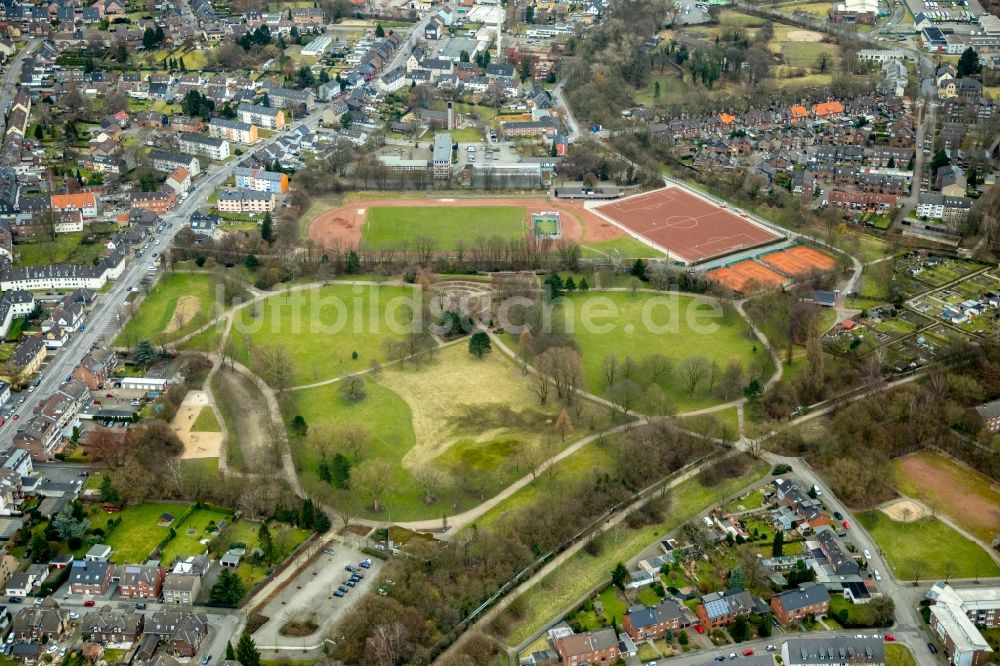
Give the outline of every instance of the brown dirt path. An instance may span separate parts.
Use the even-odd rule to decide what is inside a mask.
[[[435,207],[510,206],[525,207],[527,217],[533,212],[556,210],[562,213],[561,218],[563,237],[583,244],[615,239],[625,236],[625,232],[595,215],[583,207],[582,203],[547,199],[536,197],[506,197],[502,198],[463,198],[359,199],[321,213],[308,226],[308,237],[321,248],[358,246],[362,238],[362,229],[368,210],[374,207]]]

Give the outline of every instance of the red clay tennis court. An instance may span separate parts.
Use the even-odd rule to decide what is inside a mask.
[[[728,210],[714,205],[678,188],[670,187],[598,206],[594,210],[636,235],[643,237],[669,253],[671,258],[690,264],[765,245],[781,239],[781,235]]]
[[[815,271],[827,271],[835,268],[837,263],[835,259],[829,255],[807,246],[796,245],[789,248],[759,257],[759,260],[786,275],[793,276],[803,276]]]
[[[719,283],[737,292],[746,292],[747,283],[754,281],[758,288],[766,288],[780,285],[785,282],[785,278],[777,273],[752,260],[745,260],[729,266],[716,269],[707,272],[706,277]]]

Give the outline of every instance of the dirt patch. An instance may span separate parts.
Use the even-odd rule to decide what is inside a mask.
[[[179,298],[171,318],[163,332],[166,333],[171,333],[181,328],[191,320],[198,312],[200,305],[200,301],[196,296],[186,295]]]
[[[364,200],[364,207],[359,207],[359,201],[349,202],[340,207],[331,209],[320,214],[308,225],[308,237],[321,248],[354,247],[360,244],[367,210],[372,207],[407,206],[429,207],[510,206],[525,207],[527,220],[531,213],[555,210],[561,212],[562,238],[582,243],[592,243],[624,237],[625,232],[585,209],[582,203],[540,198],[510,198],[415,199]]]
[[[202,409],[209,405],[208,395],[202,391],[189,391],[184,400],[178,409],[171,425],[184,446],[183,459],[218,458],[220,453],[224,435],[220,432],[193,432],[192,427]]]
[[[793,30],[788,32],[787,37],[788,41],[793,42],[801,42],[810,43],[822,41],[823,37],[821,33],[809,30]]]
[[[241,448],[247,471],[273,475],[280,467],[268,442],[269,418],[264,398],[256,387],[252,386],[246,378],[233,370],[219,369],[218,374],[220,391],[217,400],[225,400],[234,416],[233,420],[237,445]]]
[[[881,511],[894,521],[906,523],[914,522],[924,517],[927,513],[922,506],[910,499],[899,499],[879,508]]]

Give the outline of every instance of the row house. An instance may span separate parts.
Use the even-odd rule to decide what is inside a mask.
[[[310,112],[316,109],[316,99],[315,94],[311,89],[297,90],[285,88],[269,83],[265,83],[263,87],[265,93],[271,101],[271,105],[280,109],[294,109],[301,107]]]
[[[0,379],[12,386],[18,386],[26,382],[41,366],[46,356],[46,347],[39,336],[32,335],[25,338],[20,341],[12,354],[0,368]]]
[[[88,220],[97,217],[99,211],[98,204],[98,197],[92,192],[82,192],[71,194],[57,194],[51,195],[51,207],[54,212],[73,211],[78,211],[83,218]]]
[[[92,349],[81,361],[73,371],[72,376],[84,384],[91,390],[103,389],[109,377],[112,377],[118,365],[118,360],[114,350],[103,344]]]
[[[268,171],[261,169],[241,167],[234,169],[235,182],[237,188],[277,194],[282,194],[288,191],[289,181],[287,174],[279,172]]]
[[[187,611],[159,611],[146,616],[143,633],[144,637],[155,636],[165,645],[168,651],[177,656],[190,658],[195,655],[208,632],[208,620],[206,614]]]
[[[831,190],[828,196],[829,204],[846,210],[883,210],[898,204],[898,197],[894,195],[878,193],[862,192],[852,192],[840,190]]]
[[[178,191],[168,186],[164,186],[153,192],[133,192],[130,196],[130,204],[132,208],[139,209],[159,214],[167,213],[175,206],[179,199]]]
[[[14,446],[29,452],[34,460],[41,461],[50,459],[63,440],[68,437],[73,427],[79,425],[78,414],[84,403],[89,397],[86,387],[79,381],[72,379],[62,385],[58,391],[35,407],[32,416],[19,427],[14,437]]]
[[[88,641],[100,644],[130,644],[135,642],[143,635],[144,621],[144,615],[133,610],[116,610],[109,604],[104,606],[98,611],[89,613],[83,617],[80,623],[80,632]]]
[[[62,638],[70,632],[70,612],[61,608],[55,600],[50,597],[43,600],[41,605],[24,607],[14,616],[11,632],[16,642],[29,643],[53,642]]]
[[[205,123],[199,118],[189,116],[180,114],[176,114],[171,117],[169,126],[171,130],[175,132],[196,133],[202,132],[205,128]]]

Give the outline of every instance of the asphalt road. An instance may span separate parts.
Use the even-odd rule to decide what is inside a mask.
[[[17,90],[17,85],[21,71],[22,63],[37,47],[41,43],[41,39],[31,39],[25,46],[15,57],[6,64],[0,92],[0,116],[6,113],[12,102]],[[4,122],[0,121],[0,126]]]
[[[67,378],[78,363],[106,331],[105,324],[117,315],[131,288],[136,287],[154,263],[153,252],[147,249],[141,257],[132,257],[120,278],[114,282],[108,291],[98,296],[97,303],[88,314],[85,323],[85,330],[73,334],[70,340],[58,353],[51,355],[42,371],[40,384],[32,393],[22,393],[28,399],[11,411],[23,418],[28,417],[39,401],[52,395]],[[173,211],[162,217],[167,227],[155,237],[164,251],[169,247],[174,237],[192,213],[205,203],[212,193],[230,177],[236,165],[242,158],[234,158],[224,166],[200,177],[185,200]],[[289,126],[288,131],[304,125],[315,129],[322,112],[316,111]],[[6,427],[0,434],[0,451],[9,448],[17,428]],[[280,134],[247,150],[243,157],[251,156],[280,137]],[[147,243],[147,248],[157,247],[152,240]]]

